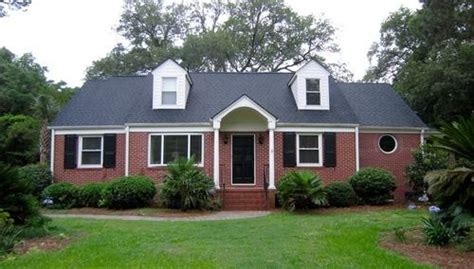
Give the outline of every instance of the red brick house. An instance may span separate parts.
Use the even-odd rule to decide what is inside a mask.
[[[51,168],[56,182],[72,182],[78,184],[99,181],[106,181],[119,176],[140,174],[150,176],[159,183],[166,171],[166,164],[179,156],[194,157],[207,174],[214,179],[215,185],[227,209],[261,209],[274,206],[275,187],[279,178],[286,172],[295,169],[307,169],[320,174],[325,183],[346,179],[361,168],[370,166],[381,167],[391,171],[397,179],[396,199],[402,199],[406,188],[403,168],[411,161],[411,151],[421,143],[426,126],[388,84],[337,83],[320,64],[314,61],[309,62],[294,73],[242,73],[188,72],[173,60],[166,60],[148,75],[118,76],[101,80],[87,81],[51,125],[52,135]]]

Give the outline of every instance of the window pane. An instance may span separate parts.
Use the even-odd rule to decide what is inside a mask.
[[[306,93],[307,104],[310,105],[320,105],[320,93]]]
[[[186,136],[164,136],[164,163],[167,163],[175,160],[179,157],[183,157],[187,158],[188,137]]]
[[[175,105],[176,103],[176,98],[177,100],[176,94],[178,93],[174,92],[163,92],[162,95],[162,104],[167,105]]]
[[[100,165],[101,156],[101,152],[82,152],[82,157],[81,164],[84,165]]]
[[[161,164],[161,136],[151,136],[151,161],[150,159],[151,164]]]
[[[202,153],[202,136],[200,135],[192,135],[191,138],[191,156],[194,157],[195,162],[199,164],[202,160],[201,161]]]
[[[320,91],[320,83],[319,79],[307,79],[306,82],[306,90],[309,91]]]
[[[396,147],[396,143],[395,139],[392,136],[386,135],[382,137],[381,137],[379,141],[379,145],[383,152],[390,152],[394,151]]]
[[[299,153],[300,151],[299,159],[300,163],[319,163],[319,151],[317,150],[300,150]]]
[[[318,148],[318,142],[319,144],[318,136],[314,135],[310,136],[306,135],[300,135],[299,138],[299,147],[302,148]]]
[[[177,86],[177,78],[173,77],[169,78],[163,78],[163,91],[174,91],[175,93]]]
[[[83,137],[82,140],[82,149],[91,150],[100,150],[101,148],[101,138],[99,137]]]

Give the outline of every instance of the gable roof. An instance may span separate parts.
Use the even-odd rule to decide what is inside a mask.
[[[387,84],[336,83],[334,79],[329,78],[330,96],[330,110],[298,110],[292,94],[287,85],[293,74],[289,73],[221,73],[207,72],[197,73],[189,72],[193,85],[188,97],[186,109],[178,110],[152,109],[152,88],[153,78],[151,74],[144,76],[117,76],[102,80],[88,81],[84,85],[53,121],[51,126],[91,126],[110,125],[168,123],[210,123],[210,119],[240,97],[245,95],[277,118],[280,123],[350,124],[355,124],[383,126],[418,127],[425,127],[416,115]],[[366,105],[371,105],[371,109],[363,109]],[[371,101],[367,102],[368,97]],[[397,107],[400,111],[396,112]]]

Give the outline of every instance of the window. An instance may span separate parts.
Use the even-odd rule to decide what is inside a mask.
[[[321,104],[320,87],[320,80],[318,79],[306,79],[306,101],[307,105],[319,105]]]
[[[393,136],[389,135],[384,135],[379,138],[379,147],[381,151],[387,154],[393,153],[396,150],[397,146],[397,142],[395,138]]]
[[[191,158],[192,156],[197,164],[202,164],[203,142],[203,136],[200,134],[169,134],[165,135],[161,134],[150,135],[149,158],[149,166],[155,166],[166,165],[166,164],[175,160],[180,157]]]
[[[176,105],[177,103],[177,78],[175,77],[163,77],[162,80],[162,104],[165,105]]]
[[[79,140],[79,167],[86,168],[97,168],[102,167],[102,162],[103,136],[81,136]]]
[[[322,152],[320,148],[321,142],[321,135],[313,134],[301,134],[297,136],[297,166],[321,166]]]

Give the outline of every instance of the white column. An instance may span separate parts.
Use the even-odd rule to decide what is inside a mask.
[[[218,189],[220,188],[219,181],[219,164],[219,128],[214,128],[214,155],[213,168],[213,172],[214,178],[215,188]]]
[[[424,145],[425,144],[424,135],[425,130],[423,129],[421,129],[420,136],[420,145]]]
[[[359,128],[357,125],[355,128],[355,151],[356,167],[356,171],[359,171],[360,169],[359,151]]]
[[[126,126],[125,133],[125,176],[129,176],[129,126]]]
[[[53,181],[54,179],[54,168],[55,148],[55,130],[53,129],[51,129],[51,137],[50,154],[50,170],[53,176]]]
[[[269,129],[269,189],[275,189],[275,175],[274,156],[274,129],[272,128],[273,129]]]

